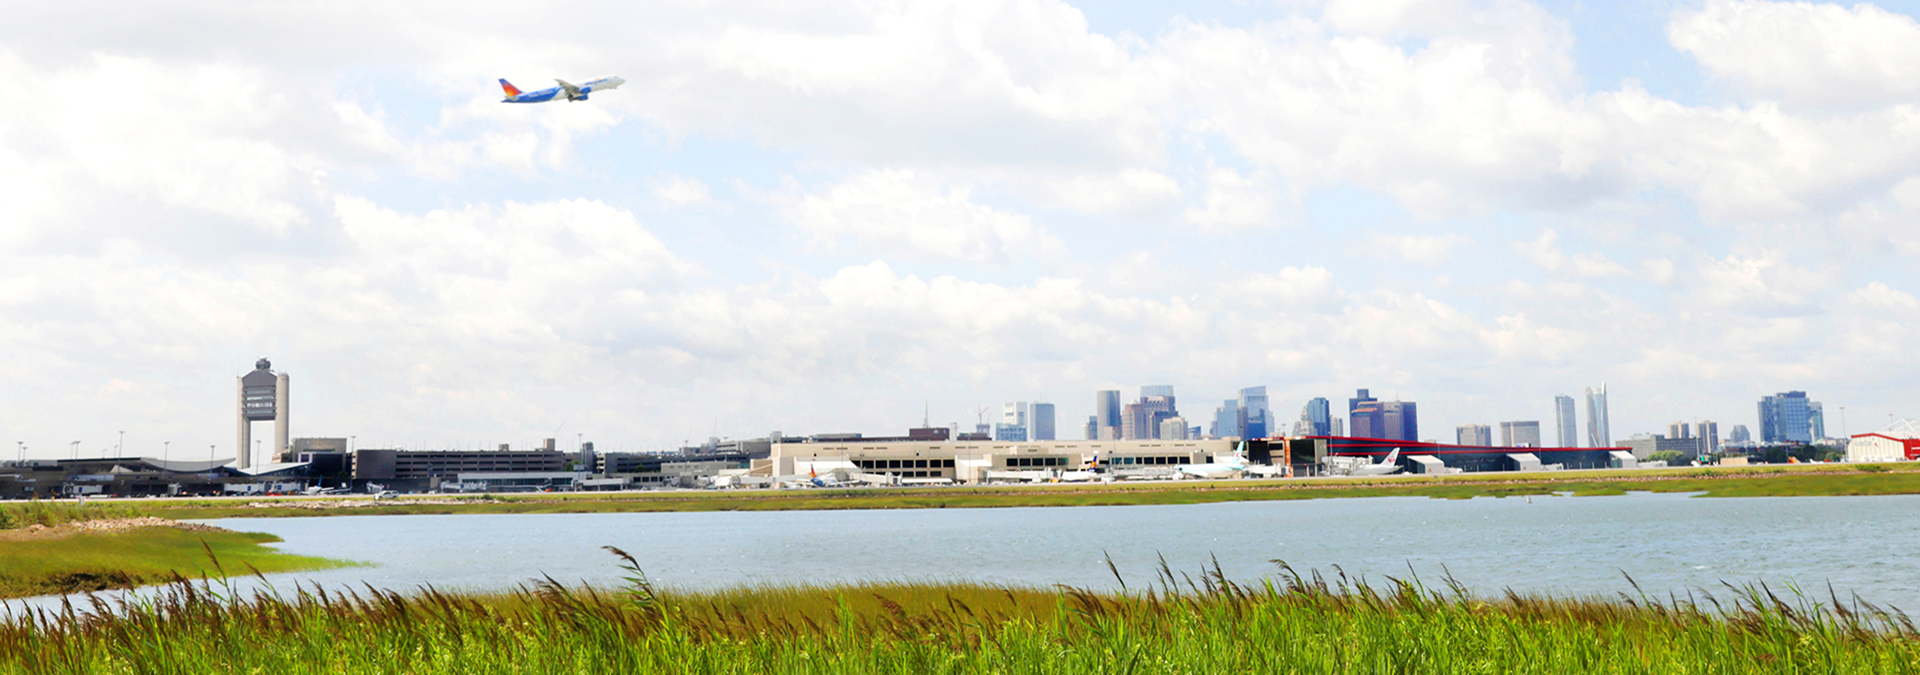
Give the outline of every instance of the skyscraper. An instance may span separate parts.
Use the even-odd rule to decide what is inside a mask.
[[[1307,435],[1330,435],[1332,430],[1329,400],[1323,397],[1316,397],[1309,400],[1302,410],[1302,420],[1307,422]]]
[[[1721,445],[1717,423],[1712,421],[1700,421],[1695,425],[1697,433],[1701,440],[1701,445],[1705,453],[1718,453],[1721,449]]]
[[[1505,447],[1539,447],[1541,438],[1539,421],[1510,421],[1501,423],[1501,445]]]
[[[1099,415],[1090,415],[1086,424],[1085,431],[1085,440],[1102,440],[1099,431]]]
[[[1363,388],[1357,390],[1356,396],[1349,399],[1348,418],[1350,435],[1359,438],[1381,438],[1384,431],[1384,421],[1381,417],[1381,411],[1377,400],[1371,396],[1369,390]]]
[[[1554,400],[1556,419],[1557,439],[1557,447],[1570,448],[1578,447],[1577,423],[1575,416],[1575,403],[1572,397],[1565,395],[1556,395]]]
[[[1029,439],[1035,441],[1056,440],[1055,421],[1055,407],[1052,403],[1040,402],[1035,402],[1029,405],[1028,421]]]
[[[1381,403],[1383,422],[1388,435],[1379,437],[1396,440],[1411,441],[1419,441],[1416,403],[1403,401],[1387,401]]]
[[[1331,420],[1331,429],[1330,436],[1339,437],[1346,437],[1347,433],[1345,423],[1345,418],[1336,417]]]
[[[1749,429],[1744,425],[1735,424],[1730,430],[1727,441],[1733,443],[1746,443],[1751,441],[1751,435]]]
[[[1818,402],[1809,402],[1809,419],[1810,435],[1813,440],[1821,440],[1826,438],[1824,423],[1824,410],[1822,404]]]
[[[1255,386],[1241,389],[1239,393],[1239,407],[1245,419],[1240,436],[1246,438],[1264,438],[1273,434],[1273,419],[1265,386]]]
[[[1026,442],[1026,428],[1022,425],[1002,423],[995,426],[993,439],[997,441],[1016,442]]]
[[[1121,438],[1122,414],[1121,392],[1117,390],[1103,390],[1096,392],[1095,416],[1096,420],[1096,440],[1115,440]]]
[[[1588,424],[1588,448],[1601,448],[1612,447],[1608,415],[1608,406],[1606,385],[1604,381],[1597,389],[1589,387],[1585,390]]]
[[[1492,446],[1491,429],[1488,425],[1480,424],[1461,425],[1457,429],[1457,444],[1465,446]]]
[[[1025,441],[1030,440],[1029,436],[1028,411],[1026,403],[1017,401],[1004,404],[1002,421],[996,429],[995,439],[1006,441]]]
[[[1690,426],[1686,421],[1670,423],[1667,437],[1670,439],[1686,439],[1692,437]]]
[[[1165,419],[1178,416],[1173,397],[1165,395],[1143,395],[1139,402],[1123,406],[1121,438],[1130,440],[1159,439],[1160,423]]]
[[[1378,401],[1363,401],[1350,410],[1349,417],[1351,424],[1351,436],[1358,438],[1383,438],[1386,434],[1384,417]]]
[[[1813,403],[1809,401],[1804,391],[1789,391],[1761,398],[1758,408],[1761,443],[1810,443],[1813,439]]]
[[[1158,438],[1170,440],[1187,439],[1189,429],[1184,418],[1177,416],[1163,418],[1160,423]]]
[[[1241,423],[1243,419],[1237,399],[1227,399],[1216,411],[1212,427],[1212,435],[1218,438],[1241,438]]]

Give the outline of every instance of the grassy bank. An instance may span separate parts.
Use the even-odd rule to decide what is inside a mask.
[[[35,616],[0,624],[0,673],[87,673],[309,672],[314,673],[1177,673],[1226,672],[1375,673],[1920,672],[1920,643],[1910,622],[1862,603],[1819,604],[1758,589],[1698,600],[1473,598],[1457,588],[1433,591],[1409,580],[1383,590],[1285,575],[1275,582],[1239,586],[1210,573],[1191,578],[1163,570],[1157,584],[1119,594],[964,586],[892,585],[837,588],[751,589],[712,594],[656,593],[641,580],[615,591],[568,588],[544,581],[507,595],[469,596],[427,590],[409,595],[367,590],[343,596],[302,591],[238,600],[214,584],[175,584],[157,598],[96,615]]]
[[[329,560],[283,554],[262,544],[281,541],[273,535],[235,532],[206,527],[172,526],[164,521],[138,520],[143,511],[131,504],[56,502],[17,502],[0,505],[0,598],[9,598],[123,588],[167,582],[176,578],[217,577],[232,573],[293,571],[339,565]],[[214,566],[211,555],[223,562]]]
[[[130,504],[116,503],[101,503],[83,504],[71,501],[36,501],[0,503],[0,531],[21,529],[33,526],[52,527],[72,523],[121,518],[141,516],[141,510]]]
[[[213,530],[194,530],[157,526],[102,532],[77,532],[48,537],[0,539],[0,597],[7,598],[125,588],[162,583],[181,577],[217,577],[232,573],[296,571],[334,566],[341,564],[318,558],[284,554],[261,544],[281,541],[275,535]],[[221,562],[214,566],[210,553]]]
[[[1404,476],[1356,479],[1247,480],[1035,485],[1031,486],[826,490],[822,489],[555,494],[422,500],[346,498],[359,506],[333,509],[309,508],[313,500],[181,500],[137,502],[137,509],[156,516],[185,519],[386,514],[557,513],[952,508],[1177,504],[1355,497],[1410,496],[1455,499],[1488,496],[1521,496],[1568,492],[1578,495],[1617,495],[1627,491],[1694,492],[1713,497],[1805,496],[1920,494],[1920,464],[1684,468],[1629,471],[1576,471],[1526,474],[1496,473],[1445,476]]]

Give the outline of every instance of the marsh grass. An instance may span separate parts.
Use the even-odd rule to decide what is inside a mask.
[[[68,502],[32,500],[28,501],[0,503],[0,530],[18,529],[36,525],[51,527],[73,522],[136,517],[144,514],[140,510],[128,505],[118,504],[84,504]]]
[[[1634,592],[1615,598],[1552,599],[1511,594],[1486,600],[1447,580],[1432,589],[1411,576],[1374,585],[1312,572],[1302,576],[1280,562],[1278,578],[1248,585],[1228,581],[1216,566],[1194,575],[1173,572],[1163,561],[1153,581],[1112,593],[1065,587],[1049,590],[970,585],[906,584],[744,589],[699,594],[656,590],[632,558],[616,551],[628,575],[618,588],[569,587],[545,578],[506,594],[470,595],[425,588],[406,594],[369,588],[342,592],[302,587],[240,594],[224,583],[178,579],[153,596],[102,599],[0,621],[0,672],[75,673],[313,672],[318,673],[896,673],[1156,673],[1241,672],[1380,673],[1915,672],[1920,666],[1915,627],[1904,615],[1860,601],[1816,600],[1791,589],[1784,597],[1764,585],[1661,599]]]
[[[296,571],[341,566],[349,563],[283,553],[262,544],[280,541],[279,537],[270,534],[217,531],[192,531],[169,527],[148,527],[122,531],[74,533],[63,537],[0,540],[0,597],[20,597],[126,588],[166,582],[181,577],[217,577],[232,573]]]

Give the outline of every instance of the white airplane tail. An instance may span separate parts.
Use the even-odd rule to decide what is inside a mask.
[[[1388,466],[1397,464],[1397,460],[1400,453],[1400,448],[1394,448],[1387,457],[1383,459],[1380,465],[1383,466]]]

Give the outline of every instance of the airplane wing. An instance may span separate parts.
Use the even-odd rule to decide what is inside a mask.
[[[563,80],[556,79],[556,81],[570,99],[578,96],[580,92],[580,87],[567,82]]]

